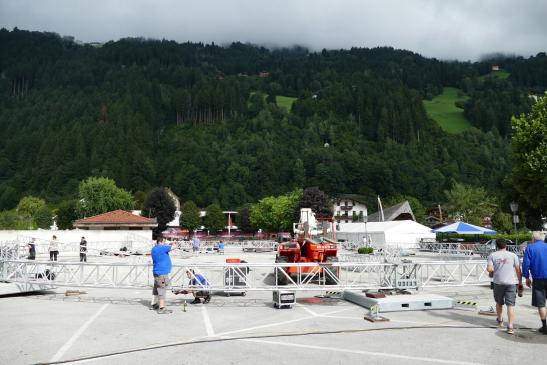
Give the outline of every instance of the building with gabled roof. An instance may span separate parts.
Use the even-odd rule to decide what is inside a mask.
[[[132,214],[133,213],[122,210],[117,210],[77,220],[73,224],[75,228],[91,230],[151,230],[158,225],[155,218],[148,218]]]
[[[368,216],[368,222],[394,221],[399,220],[409,220],[416,221],[414,214],[412,210],[408,201],[403,202],[387,208],[383,209],[383,221],[379,211]]]
[[[347,223],[359,221],[363,221],[366,216],[367,218],[367,207],[364,202],[361,196],[354,194],[342,194],[333,199],[333,211],[334,217],[338,223],[343,222]]]

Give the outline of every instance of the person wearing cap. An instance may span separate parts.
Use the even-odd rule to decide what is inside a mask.
[[[532,235],[534,242],[528,245],[524,253],[523,262],[523,275],[526,279],[526,283],[527,287],[532,288],[532,306],[537,307],[542,326],[537,330],[542,334],[547,335],[547,327],[546,322],[547,312],[546,307],[547,285],[547,244],[545,241],[547,238],[542,232],[534,231]]]
[[[517,287],[519,296],[522,296],[522,275],[520,261],[516,254],[510,252],[506,249],[508,241],[504,239],[497,239],[496,244],[497,250],[488,256],[487,265],[487,270],[493,278],[493,285],[494,297],[496,304],[497,323],[499,328],[503,328],[503,321],[502,317],[503,307],[506,304],[508,321],[507,326],[507,334],[514,334],[514,329],[513,325],[515,316],[514,311],[516,301]]]
[[[172,264],[169,254],[171,250],[176,248],[176,243],[169,244],[164,242],[163,238],[159,237],[155,246],[152,248],[151,253],[153,264],[153,271],[154,283],[153,292],[154,300],[151,309],[157,310],[157,314],[167,314],[173,312],[165,307],[166,288],[170,285],[169,275],[171,271]]]

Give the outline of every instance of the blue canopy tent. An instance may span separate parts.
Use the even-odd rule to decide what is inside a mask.
[[[433,233],[446,233],[469,234],[473,234],[477,235],[482,234],[496,234],[497,232],[493,230],[486,228],[473,225],[468,223],[462,222],[456,222],[451,224],[432,230]]]

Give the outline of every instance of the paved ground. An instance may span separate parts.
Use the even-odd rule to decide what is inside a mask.
[[[65,288],[45,293],[0,297],[0,364],[23,364],[61,361],[93,356],[99,357],[81,362],[116,365],[157,363],[166,364],[289,364],[300,363],[329,364],[360,364],[366,361],[384,364],[442,363],[446,364],[479,363],[483,364],[546,363],[545,356],[547,337],[527,328],[537,328],[540,324],[535,309],[531,307],[529,290],[517,303],[516,334],[512,336],[494,328],[494,317],[478,315],[475,310],[451,310],[385,313],[391,322],[373,323],[363,320],[366,309],[337,299],[319,300],[313,296],[320,293],[298,293],[298,305],[291,309],[272,309],[271,293],[255,292],[243,297],[228,297],[216,295],[208,305],[190,305],[183,311],[184,296],[168,296],[168,304],[175,311],[168,315],[159,315],[148,308],[151,297],[149,291],[97,289],[86,289],[87,293],[76,297],[64,296]],[[436,289],[430,292],[478,302],[480,307],[488,307],[493,304],[491,291],[486,287]],[[211,257],[201,257],[197,260],[219,260]],[[120,353],[106,357],[101,355]]]

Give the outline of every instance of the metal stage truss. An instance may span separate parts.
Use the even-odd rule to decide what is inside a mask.
[[[126,240],[116,241],[104,241],[98,242],[88,241],[87,249],[87,253],[93,255],[121,255],[133,252],[141,253],[150,251],[153,243],[148,241],[137,235],[128,235]],[[243,241],[225,241],[225,248],[240,248],[244,251],[256,252],[263,251],[274,251],[277,247],[277,242],[269,240],[245,240]],[[17,257],[21,257],[28,256],[28,243],[31,241],[32,237],[18,235],[16,241],[8,242],[0,242],[0,249],[7,247],[17,247]],[[59,242],[58,244],[60,253],[65,254],[67,253],[76,254],[80,252],[80,242]],[[50,240],[44,239],[36,239],[35,244],[36,255],[48,255]],[[200,246],[200,250],[213,250],[218,247],[219,241],[202,240]],[[177,248],[188,251],[192,251],[192,241],[177,241]],[[119,250],[123,247],[124,251]]]
[[[452,243],[448,242],[444,243],[434,242],[431,243],[427,242],[421,242],[418,244],[421,251],[427,251],[440,254],[448,254],[477,255],[483,257],[489,256],[487,255],[493,252],[483,245],[485,244],[463,243]],[[523,255],[525,247],[521,245],[508,245],[507,250],[521,256]]]
[[[187,286],[188,280],[186,272],[191,269],[207,278],[210,290],[228,292],[286,290],[328,290],[393,289],[413,289],[433,287],[484,285],[490,283],[485,260],[407,263],[375,263],[343,262],[328,264],[306,263],[290,263],[190,264],[184,265],[174,264],[170,276],[173,287]],[[138,288],[150,288],[153,283],[152,267],[150,263],[90,263],[38,261],[14,259],[6,255],[0,261],[0,280],[9,282],[50,284],[59,287]],[[286,273],[290,267],[292,274]]]

